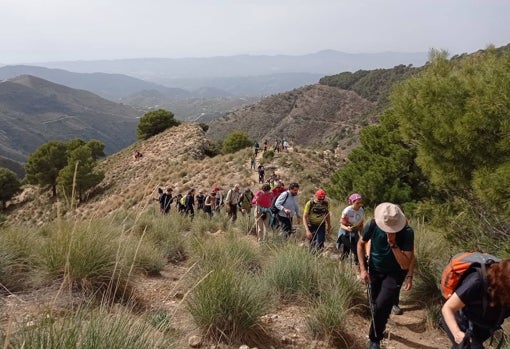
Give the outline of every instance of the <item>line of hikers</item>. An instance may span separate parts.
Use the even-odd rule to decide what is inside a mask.
[[[337,248],[341,250],[340,259],[344,260],[349,257],[351,261],[359,267],[359,279],[367,285],[367,293],[371,314],[371,320],[368,332],[369,342],[369,349],[379,349],[390,313],[401,314],[402,310],[397,306],[401,288],[408,291],[412,288],[415,259],[414,252],[414,231],[408,224],[408,220],[398,205],[386,202],[378,205],[374,211],[374,217],[366,225],[361,194],[355,193],[348,198],[349,205],[343,209],[340,219],[340,226],[337,237]],[[286,239],[295,232],[293,219],[300,225],[301,218],[309,243],[309,248],[312,253],[317,253],[323,250],[327,234],[331,234],[331,217],[326,192],[322,189],[317,190],[313,198],[307,201],[301,217],[298,202],[299,184],[294,182],[289,184],[287,189],[280,180],[273,189],[268,183],[263,183],[260,189],[254,195],[248,187],[241,193],[239,185],[235,185],[228,191],[224,201],[216,199],[221,190],[216,186],[204,200],[204,211],[212,216],[212,212],[218,209],[217,203],[224,204],[232,221],[236,221],[238,209],[244,214],[249,214],[254,208],[258,239],[261,241],[267,238],[272,219]],[[488,263],[484,267],[485,273],[477,272],[466,273],[442,308],[442,327],[452,342],[452,348],[479,349],[483,348],[483,342],[492,336],[510,314],[510,260],[498,261],[498,263]],[[193,196],[195,190],[191,190],[187,196]]]

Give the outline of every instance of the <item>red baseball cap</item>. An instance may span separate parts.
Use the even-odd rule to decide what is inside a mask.
[[[322,189],[320,189],[316,191],[315,196],[319,199],[325,199],[326,195],[326,192]]]

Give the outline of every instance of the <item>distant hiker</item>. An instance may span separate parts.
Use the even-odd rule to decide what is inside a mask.
[[[165,194],[163,188],[159,187],[158,188],[158,193],[154,200],[158,202],[158,205],[161,213],[165,212],[164,211],[163,208],[164,206],[162,202],[162,196]]]
[[[324,243],[326,238],[326,234],[330,234],[331,230],[329,204],[326,198],[326,193],[323,189],[318,189],[313,198],[306,203],[303,212],[303,223],[306,232],[306,236],[310,242],[310,252],[314,253],[322,251],[324,247]]]
[[[357,251],[360,268],[360,277],[362,281],[368,284],[368,293],[372,295],[370,301],[373,306],[373,320],[370,325],[369,334],[370,343],[368,349],[379,349],[396,294],[403,283],[414,256],[414,232],[407,224],[407,219],[397,205],[385,202],[378,205],[374,212],[374,219],[364,227],[363,234],[357,246]],[[370,252],[367,265],[365,258],[365,247],[370,240]]]
[[[237,210],[239,202],[240,194],[239,184],[235,184],[233,188],[230,189],[227,193],[225,200],[225,205],[226,203],[228,217],[232,220],[232,222],[236,221],[237,217]]]
[[[277,180],[275,186],[272,190],[273,197],[277,197],[282,193],[288,189],[284,186],[284,184],[281,180]]]
[[[349,197],[348,201],[349,205],[342,212],[340,220],[340,228],[338,232],[336,246],[338,250],[342,244],[343,247],[340,258],[342,260],[347,259],[351,253],[354,258],[354,263],[358,266],[357,250],[357,246],[360,234],[363,230],[363,226],[365,217],[364,211],[362,206],[363,202],[361,195],[357,193],[353,193]]]
[[[223,196],[219,187],[214,187],[212,191],[216,193],[216,199],[215,210],[219,212],[222,206],[224,205]]]
[[[269,221],[271,213],[270,209],[273,197],[270,188],[268,184],[263,184],[260,190],[256,193],[254,199],[253,197],[252,203],[256,205],[256,224],[258,241],[262,241],[266,239],[267,235],[267,231],[269,226]]]
[[[250,164],[250,168],[251,170],[255,170],[256,166],[256,154],[255,154],[251,156]]]
[[[208,214],[211,219],[213,215],[214,210],[215,212],[216,202],[216,193],[217,192],[213,191],[208,195],[206,196],[204,204],[204,212]]]
[[[277,152],[281,151],[280,150],[280,141],[277,139],[276,139],[274,147],[274,151]]]
[[[266,139],[263,144],[263,152],[265,153],[267,151],[268,145],[268,140]]]
[[[186,208],[185,203],[185,196],[179,193],[176,197],[176,206],[179,213],[184,214]]]
[[[203,210],[204,208],[205,195],[204,195],[203,191],[199,191],[199,192],[196,196],[197,206],[197,210]]]
[[[191,189],[186,196],[185,203],[185,215],[187,216],[189,215],[191,219],[192,221],[194,217],[194,210],[195,200],[194,196],[195,192],[195,189]]]
[[[474,269],[465,276],[455,290],[442,307],[442,315],[441,324],[455,348],[484,349],[483,342],[490,338],[494,331],[500,328],[506,318],[510,317],[510,258],[499,262],[487,265],[485,275],[481,269]]]
[[[255,158],[258,154],[259,150],[260,146],[259,148],[259,143],[256,141],[254,144],[254,152]]]
[[[241,210],[241,212],[244,216],[246,214],[251,215],[252,202],[254,195],[250,188],[248,186],[240,196],[239,199],[239,206]]]
[[[172,192],[172,188],[167,188],[167,191],[161,195],[159,200],[161,212],[164,214],[168,214],[170,210],[172,202],[173,202]]]
[[[137,160],[143,157],[143,154],[141,152],[137,151],[135,151],[134,155],[134,159]]]
[[[283,140],[283,149],[284,151],[288,151],[289,145],[289,143],[285,140]]]
[[[257,167],[259,178],[259,183],[264,183],[264,179],[265,171],[264,166],[261,164],[259,164],[258,169]]]
[[[283,193],[276,199],[275,206],[278,211],[277,217],[279,221],[281,228],[285,238],[287,238],[294,232],[292,226],[292,220],[294,216],[297,218],[297,223],[299,224],[300,218],[298,200],[297,196],[299,191],[299,184],[294,182],[289,184],[289,189]]]

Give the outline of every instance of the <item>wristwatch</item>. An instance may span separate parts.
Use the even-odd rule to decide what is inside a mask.
[[[390,248],[394,249],[399,247],[398,246],[397,244],[392,244],[394,245],[390,245]]]

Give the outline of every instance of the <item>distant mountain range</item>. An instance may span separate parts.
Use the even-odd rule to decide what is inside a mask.
[[[85,140],[96,139],[106,144],[105,152],[110,154],[126,147],[136,141],[135,131],[138,123],[138,118],[144,113],[134,108],[104,99],[90,92],[71,88],[28,75],[23,75],[10,80],[0,82],[0,157],[21,163],[25,162],[28,155],[41,145],[50,140],[68,140],[74,138],[80,138]]]

